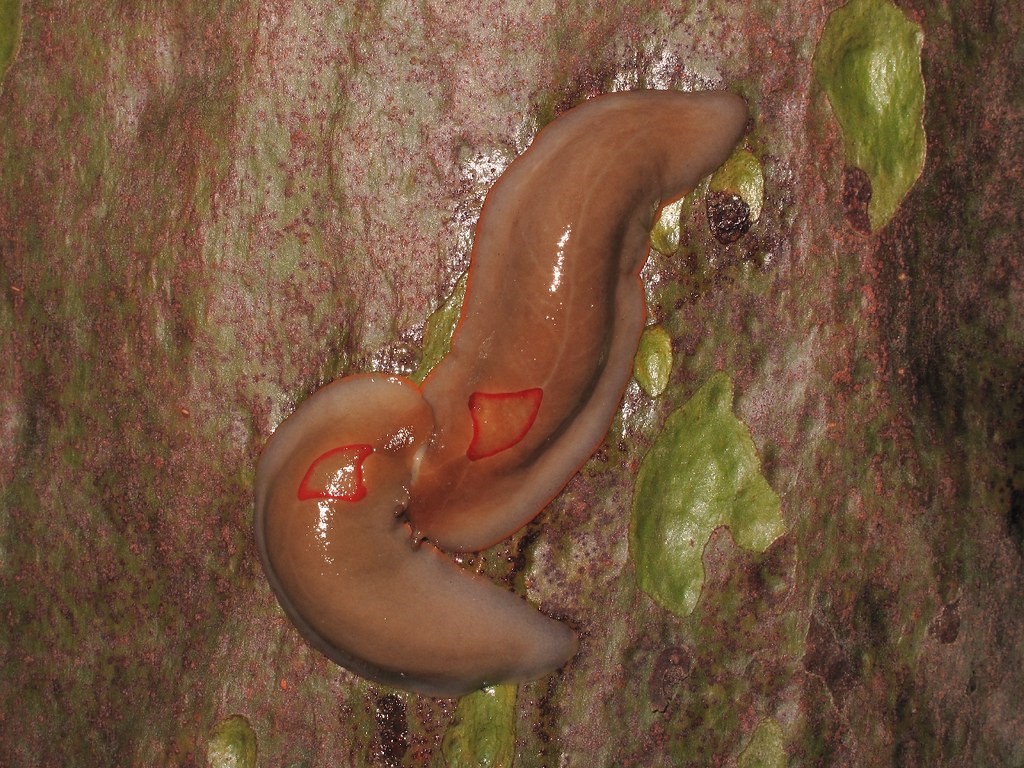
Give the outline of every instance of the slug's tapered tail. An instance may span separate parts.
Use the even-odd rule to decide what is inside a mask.
[[[466,297],[450,351],[422,386],[384,375],[353,376],[327,386],[305,401],[275,432],[257,466],[255,527],[259,552],[269,580],[287,614],[310,642],[338,663],[367,678],[432,695],[457,695],[489,683],[530,680],[562,665],[576,652],[576,639],[567,627],[542,615],[522,599],[462,569],[435,547],[474,551],[499,541],[529,521],[558,493],[604,438],[627,384],[646,312],[638,274],[648,252],[648,233],[659,207],[685,194],[728,156],[743,132],[747,117],[743,101],[731,94],[640,91],[598,97],[565,113],[539,134],[530,149],[510,165],[488,196],[477,232]]]

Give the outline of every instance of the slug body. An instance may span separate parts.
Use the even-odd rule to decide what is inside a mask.
[[[366,678],[433,695],[457,695],[495,681],[530,679],[558,666],[575,650],[575,638],[568,628],[533,609],[525,600],[463,570],[427,542],[413,547],[408,527],[399,516],[409,502],[408,483],[416,453],[432,434],[432,417],[416,386],[404,380],[378,375],[351,376],[320,389],[280,426],[261,458],[256,478],[257,544],[270,582],[288,616],[310,642],[332,660]]]
[[[367,678],[430,695],[458,695],[488,684],[529,680],[563,665],[576,651],[577,639],[566,626],[542,615],[524,600],[462,569],[438,549],[478,550],[503,539],[534,517],[562,488],[601,442],[620,403],[645,319],[644,293],[638,275],[649,249],[648,232],[660,207],[690,190],[729,155],[747,123],[744,102],[729,93],[639,92],[601,96],[565,113],[539,134],[530,148],[510,165],[488,196],[477,232],[466,297],[450,352],[419,387],[407,381],[378,374],[347,377],[320,389],[280,425],[260,458],[255,481],[257,546],[269,581],[285,611],[307,639],[332,660]]]
[[[423,461],[409,518],[414,530],[443,548],[472,551],[490,547],[527,523],[558,493],[603,440],[629,380],[647,309],[639,274],[649,250],[649,233],[660,207],[685,194],[727,158],[746,125],[746,109],[741,99],[726,92],[692,93],[637,91],[597,97],[565,113],[541,132],[531,147],[506,170],[488,195],[478,227],[465,302],[449,353],[424,382],[423,395],[434,412],[435,433]],[[475,432],[470,400],[477,393],[489,394],[539,392],[539,410],[526,434],[506,449],[481,457],[468,454]],[[482,512],[481,489],[487,489],[486,512]],[[513,419],[509,439],[516,437],[518,420]]]

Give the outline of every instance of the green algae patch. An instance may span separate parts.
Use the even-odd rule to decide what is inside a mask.
[[[774,719],[768,718],[759,723],[753,734],[749,743],[739,756],[737,762],[738,768],[784,768],[788,763],[785,751],[782,729]]]
[[[239,715],[233,715],[218,723],[209,741],[207,751],[207,768],[255,768],[257,759],[257,742],[255,734],[246,718]]]
[[[817,80],[827,95],[842,130],[848,164],[863,171],[870,182],[867,213],[871,231],[877,231],[890,221],[902,200],[921,174],[925,158],[925,134],[923,125],[924,83],[921,67],[922,30],[888,0],[853,0],[832,13],[826,24],[814,56],[814,71]]]
[[[765,182],[762,164],[754,154],[745,149],[739,149],[712,175],[708,187],[708,193],[723,193],[735,195],[745,203],[749,212],[749,223],[753,224],[759,220],[763,206]]]
[[[673,255],[678,249],[680,244],[681,228],[681,219],[685,198],[680,198],[662,208],[656,221],[650,232],[651,246],[657,251],[665,255]]]
[[[460,277],[452,292],[443,305],[434,311],[426,320],[423,337],[423,352],[420,364],[410,377],[414,382],[421,383],[435,366],[449,353],[452,336],[459,320],[467,284],[468,272]]]
[[[457,704],[453,720],[443,738],[441,751],[447,768],[512,768],[515,753],[516,731],[515,724],[517,687],[513,685],[497,685],[463,696]]]
[[[21,0],[0,0],[0,84],[16,55],[20,42],[21,30]]]
[[[634,362],[634,377],[643,391],[651,398],[657,398],[664,392],[668,384],[672,363],[672,354],[671,337],[662,326],[652,326],[645,329],[641,336]]]
[[[728,526],[737,545],[761,553],[785,531],[779,499],[760,472],[760,462],[748,429],[732,413],[733,385],[727,374],[717,373],[689,401],[671,415],[640,467],[634,494],[629,543],[640,588],[666,609],[680,616],[690,615],[696,605],[704,583],[703,551],[713,531],[721,525]]]

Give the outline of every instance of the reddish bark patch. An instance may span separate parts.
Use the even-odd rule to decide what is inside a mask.
[[[860,675],[860,665],[849,658],[831,631],[817,620],[812,618],[808,633],[807,648],[803,662],[806,670],[820,677],[828,688],[837,706],[841,708],[843,702]]]
[[[653,666],[649,681],[649,693],[652,710],[659,712],[665,712],[674,696],[677,688],[681,686],[692,670],[693,664],[693,656],[687,649],[680,647],[669,647],[660,653]]]
[[[943,644],[949,644],[955,642],[959,635],[961,620],[959,610],[959,599],[945,605],[933,621],[929,628],[930,634]]]
[[[871,234],[871,229],[868,208],[872,195],[872,188],[870,179],[865,171],[857,167],[846,166],[843,175],[842,203],[846,218],[851,227],[856,231],[863,234]]]

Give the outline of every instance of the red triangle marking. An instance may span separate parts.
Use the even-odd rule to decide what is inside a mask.
[[[537,418],[543,394],[542,388],[533,388],[517,392],[499,393],[473,392],[469,399],[469,409],[473,424],[473,437],[466,454],[469,459],[474,461],[494,455],[512,447],[523,439]]]
[[[373,446],[366,444],[356,444],[337,447],[322,454],[313,461],[299,485],[298,496],[299,500],[318,499],[331,499],[355,502],[365,497],[367,493],[363,480],[363,462],[373,451]]]

